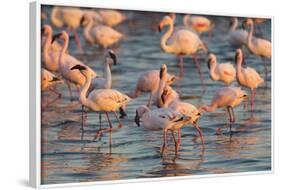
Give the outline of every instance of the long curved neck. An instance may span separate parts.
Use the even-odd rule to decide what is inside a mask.
[[[230,29],[231,30],[233,31],[237,29],[238,25],[238,20],[239,19],[235,18],[234,17],[233,22]]]
[[[172,50],[172,48],[168,45],[167,44],[167,40],[169,39],[173,32],[174,28],[172,21],[170,24],[169,22],[169,28],[165,34],[161,37],[161,48],[166,52],[171,52]]]
[[[51,44],[52,37],[52,33],[47,33],[47,34],[43,47],[43,55],[45,60],[49,58],[49,51]]]
[[[61,64],[65,62],[64,61],[65,57],[69,42],[69,38],[65,38],[64,41],[64,43],[61,50],[60,55],[59,61],[60,59],[59,63]]]
[[[254,26],[252,22],[250,25],[250,30],[248,34],[247,41],[247,42],[249,49],[252,49],[252,39],[254,30]]]
[[[106,86],[109,88],[111,88],[112,84],[112,77],[110,67],[108,62],[106,61],[108,60],[105,60],[106,62],[104,66],[104,74],[103,72],[104,76],[104,77],[106,81]]]
[[[216,104],[212,104],[210,105],[206,105],[202,107],[202,109],[208,112],[214,112],[216,110],[217,106]]]
[[[236,75],[239,83],[239,79],[241,79],[242,75],[242,70],[241,72],[242,66],[242,59],[240,60],[239,58],[236,63],[237,67],[236,65]]]
[[[217,66],[217,62],[216,59],[214,60],[213,61],[210,65],[210,75],[213,80],[218,80],[219,77],[218,77],[216,72],[215,71]]]
[[[85,37],[87,40],[88,41],[91,43],[94,43],[94,39],[91,34],[91,30],[93,26],[93,20],[91,19],[89,19],[89,21],[84,29],[83,33]]]
[[[84,84],[80,93],[80,98],[79,96],[80,101],[82,104],[83,105],[87,107],[90,107],[91,105],[91,101],[89,101],[89,99],[87,97],[87,93],[90,87],[91,83],[91,79],[92,79],[90,75],[84,75],[86,78],[86,82]]]

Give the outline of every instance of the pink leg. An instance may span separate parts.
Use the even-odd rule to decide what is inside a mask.
[[[254,101],[256,93],[256,89],[253,89],[251,93],[251,109],[252,113],[254,109]]]
[[[72,92],[71,88],[71,84],[68,82],[66,82],[69,92],[71,101],[73,100]]]
[[[163,131],[163,144],[161,152],[162,155],[165,151],[167,146],[167,131],[165,128]]]
[[[71,29],[71,30],[74,35],[75,40],[78,48],[78,51],[81,53],[83,53],[83,50],[81,44],[80,38],[76,30],[75,29]]]
[[[112,130],[112,124],[110,120],[107,112],[105,112],[108,122],[110,127],[109,128],[101,129],[97,132],[94,138],[95,141],[98,137],[99,137],[105,132],[109,132],[107,131],[111,132]]]
[[[178,155],[179,146],[178,141],[177,141],[175,136],[174,131],[171,131],[174,141],[175,145],[175,155]]]
[[[183,56],[179,55],[179,61],[180,73],[180,77],[182,77],[184,73],[184,67],[183,69],[184,60]]]
[[[178,146],[180,146],[181,142],[181,131],[182,130],[178,129],[178,142],[177,140]]]
[[[244,102],[244,106],[243,107],[245,111],[248,109],[248,98],[246,98],[242,101]]]
[[[114,111],[114,114],[116,118],[117,119],[119,124],[118,127],[118,128],[122,128],[122,124],[119,118],[118,117],[117,113]]]
[[[196,65],[200,79],[203,89],[203,92],[205,92],[205,89],[204,80],[203,76],[201,72],[201,68],[196,54],[194,54],[193,57],[193,59]]]

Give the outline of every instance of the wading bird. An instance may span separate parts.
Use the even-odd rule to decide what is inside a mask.
[[[245,30],[241,29],[237,29],[239,24],[238,21],[239,20],[235,17],[232,17],[230,23],[230,29],[228,33],[227,39],[230,44],[236,48],[240,48],[244,45],[246,45],[247,41],[248,32]]]

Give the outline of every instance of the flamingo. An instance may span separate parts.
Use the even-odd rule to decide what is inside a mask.
[[[56,6],[52,9],[51,14],[51,21],[54,26],[58,28],[63,28],[61,27],[65,26],[73,33],[76,43],[77,43],[78,51],[83,52],[80,39],[78,34],[76,30],[79,26],[80,27],[82,16],[83,18],[84,12],[80,8],[70,7],[62,7]]]
[[[44,44],[45,44],[48,38],[52,39],[53,31],[50,25],[45,24],[41,29],[42,39],[41,37],[42,43],[41,42],[42,46],[42,50],[44,48]],[[48,45],[48,48],[46,48],[50,51],[60,51],[62,47],[61,46],[58,42],[55,41],[55,42],[51,44],[50,42]],[[51,40],[49,41],[51,42]]]
[[[246,92],[240,89],[242,88],[238,87],[224,87],[217,90],[217,91],[214,96],[210,104],[211,105],[207,105],[201,106],[201,109],[208,112],[213,112],[218,108],[226,108],[228,113],[230,125],[231,124],[235,122],[235,117],[234,113],[233,108],[240,104],[244,99],[248,96]]]
[[[254,104],[254,100],[256,93],[256,88],[262,84],[263,82],[264,84],[264,79],[258,74],[256,70],[250,67],[243,68],[242,66],[243,60],[243,53],[241,49],[237,49],[236,52],[235,58],[237,66],[237,72],[236,74],[237,80],[239,83],[241,85],[250,89],[251,91],[251,109],[253,112]]]
[[[211,79],[215,81],[221,81],[225,83],[227,85],[231,84],[236,78],[236,72],[234,67],[230,62],[217,64],[217,60],[215,55],[211,53],[208,57],[208,66]]]
[[[86,78],[85,77],[82,73],[77,70],[71,70],[72,67],[76,65],[81,65],[87,68],[91,74],[93,79],[97,76],[96,75],[95,71],[74,57],[68,54],[66,54],[66,51],[68,47],[69,41],[69,37],[66,31],[64,31],[60,33],[53,36],[53,42],[57,39],[62,39],[64,43],[63,44],[61,52],[60,50],[59,63],[59,68],[58,70],[62,77],[66,80],[70,95],[72,97],[71,87],[71,83],[76,85],[78,93],[80,92],[80,87],[86,82]]]
[[[207,51],[207,49],[202,42],[198,36],[194,33],[188,30],[184,29],[179,30],[173,33],[174,28],[173,23],[174,25],[173,21],[170,16],[165,16],[162,20],[159,25],[159,31],[161,31],[164,26],[168,25],[170,27],[169,28],[165,34],[161,37],[161,45],[160,43],[161,48],[164,52],[172,54],[176,54],[180,59],[181,76],[183,73],[183,56],[188,55],[192,55],[197,67],[200,77],[200,79],[203,85],[203,78],[200,70],[200,66],[198,61],[197,59],[196,52],[201,49],[205,51]]]
[[[130,100],[130,98],[126,95],[116,90],[112,89],[99,89],[91,91],[87,98],[88,91],[90,87],[92,80],[92,74],[91,70],[83,65],[78,64],[72,67],[71,70],[76,70],[82,74],[86,78],[86,82],[84,84],[80,93],[80,97],[79,99],[83,106],[85,106],[89,109],[95,112],[104,112],[107,118],[110,128],[106,129],[100,129],[95,138],[95,139],[99,136],[104,132],[108,131],[112,131],[112,124],[109,118],[108,114],[109,112],[113,112],[115,116],[119,123],[118,128],[121,128],[122,126],[121,122],[117,116],[116,111],[118,109],[124,105],[126,105]]]
[[[201,116],[201,112],[193,105],[189,103],[181,101],[178,94],[168,85],[165,85],[165,86],[162,93],[160,97],[163,103],[162,107],[167,108],[169,108],[175,111],[179,112],[184,115],[191,118],[186,124],[192,124],[192,125],[198,132],[200,136],[202,144],[204,145],[205,141],[202,134],[200,127],[197,122]],[[179,129],[178,131],[178,145],[180,145],[181,141],[181,133]]]
[[[100,46],[104,48],[106,48],[115,44],[121,40],[124,36],[124,35],[110,27],[105,25],[99,25],[93,26],[94,22],[93,23],[93,19],[88,16],[84,16],[82,20],[82,22],[86,22],[83,34],[87,42],[91,44],[96,43]]]
[[[115,10],[99,10],[98,13],[102,18],[104,24],[108,26],[112,27],[121,23],[127,19],[127,17],[119,11]]]
[[[207,18],[203,16],[197,16],[185,15],[183,18],[183,22],[184,26],[187,26],[188,28],[192,28],[193,30],[199,34],[210,31],[214,27],[214,23],[210,20]]]
[[[243,23],[243,28],[245,29],[246,25],[247,26],[251,27],[247,37],[247,47],[250,52],[255,55],[261,57],[270,59],[272,54],[272,51],[271,42],[267,40],[259,38],[257,38],[253,36],[254,30],[254,23],[252,19],[248,18]],[[266,64],[264,61],[265,73],[269,72],[267,70]]]
[[[161,71],[157,70],[151,70],[145,72],[140,75],[137,81],[135,89],[133,92],[128,93],[128,96],[132,98],[135,98],[141,95],[142,92],[150,92],[150,97],[148,102],[147,104],[149,108],[150,106],[151,99],[153,99],[154,94],[156,94],[158,90],[159,86],[159,83],[161,79],[159,78],[160,74]],[[166,77],[164,82],[170,85],[177,79],[176,76],[170,74],[165,71],[167,71],[166,64],[164,67],[162,64],[161,69],[162,67],[162,72],[165,72],[166,76],[164,77]]]
[[[244,45],[246,45],[247,41],[248,32],[245,30],[241,29],[237,29],[238,25],[238,19],[236,17],[232,17],[231,19],[230,26],[231,26],[227,37],[228,37],[228,41],[232,46],[237,47],[235,48],[242,47]]]
[[[180,130],[185,124],[189,122],[190,118],[184,115],[169,108],[159,108],[152,110],[151,110],[146,106],[142,105],[136,109],[135,122],[138,126],[142,125],[145,128],[151,130],[163,130],[163,144],[161,152],[163,154],[167,146],[167,132],[170,131],[172,133],[175,145],[175,154],[177,155],[179,148],[179,144],[175,137],[175,131]]]

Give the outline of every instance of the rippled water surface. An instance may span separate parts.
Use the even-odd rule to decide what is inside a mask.
[[[218,110],[214,113],[204,113],[199,122],[206,141],[205,147],[202,146],[195,130],[191,126],[187,126],[182,129],[182,144],[177,158],[174,154],[174,146],[171,137],[169,141],[169,148],[167,154],[162,157],[159,152],[162,144],[162,132],[145,130],[134,123],[134,115],[137,107],[146,103],[149,97],[146,93],[130,102],[126,110],[128,117],[122,120],[123,127],[112,132],[112,142],[109,141],[110,134],[106,133],[100,139],[92,141],[99,127],[98,118],[98,113],[88,112],[84,134],[81,130],[81,108],[75,88],[73,89],[75,100],[71,102],[66,85],[58,85],[58,90],[62,93],[62,97],[42,112],[42,184],[49,184],[112,180],[162,177],[167,176],[180,176],[214,174],[271,170],[271,75],[269,74],[264,85],[257,90],[254,113],[252,118],[250,111],[244,111],[242,105],[235,108],[236,123],[232,125],[233,134],[229,132],[225,110]],[[162,52],[159,46],[159,41],[162,34],[157,31],[157,26],[164,14],[158,13],[132,12],[126,11],[124,13],[131,19],[115,28],[127,35],[127,39],[122,41],[118,47],[114,48],[118,58],[118,65],[112,67],[113,87],[125,93],[134,90],[137,77],[143,72],[148,70],[157,69],[163,64],[167,64],[170,73],[178,74],[180,69],[176,66],[179,59],[172,55]],[[213,81],[209,78],[207,64],[207,55],[201,51],[198,55],[207,88],[203,95],[198,74],[195,65],[190,57],[186,57],[184,67],[185,72],[183,80],[172,85],[183,96],[194,96],[198,98],[184,100],[197,106],[209,103],[216,90],[223,86],[221,83]],[[217,55],[218,61],[234,61],[235,51],[225,40],[229,25],[229,17],[208,17],[216,23],[212,39],[206,33],[201,36],[202,40],[207,44],[209,49]],[[87,45],[82,38],[85,54],[78,54],[74,40],[71,41],[69,51],[74,56],[93,68],[98,74],[102,75],[103,50],[97,47]],[[247,65],[256,68],[264,78],[263,60],[247,53],[246,58]],[[271,28],[270,19],[264,24],[260,26],[257,35],[270,40]],[[50,92],[43,92],[42,97],[42,102],[52,99],[54,95]],[[102,121],[103,127],[108,127],[106,118],[103,114]],[[181,24],[182,15],[178,15],[177,24]],[[50,7],[44,7],[43,10],[50,14]],[[112,119],[114,126],[118,125],[112,114]],[[216,134],[217,128],[222,128],[221,134]],[[271,63],[267,59],[267,65],[271,70]],[[51,23],[48,19],[41,23]],[[82,37],[82,30],[78,29],[79,34]]]

